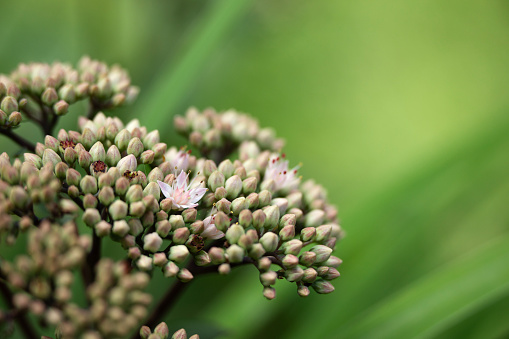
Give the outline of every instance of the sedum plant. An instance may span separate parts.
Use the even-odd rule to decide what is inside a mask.
[[[233,111],[219,112],[209,109],[201,112],[193,108],[174,119],[174,128],[189,141],[187,148],[170,147],[161,140],[158,130],[149,131],[136,120],[124,124],[118,117],[108,117],[102,112],[132,102],[138,93],[125,70],[84,57],[75,68],[62,63],[20,65],[11,75],[0,75],[0,133],[18,143],[26,152],[21,156],[11,157],[4,152],[0,156],[0,229],[1,249],[23,242],[25,251],[8,260],[0,249],[0,288],[8,309],[0,311],[0,322],[7,333],[15,320],[26,337],[38,337],[26,314],[34,315],[41,325],[55,328],[56,338],[170,338],[168,326],[161,321],[184,287],[200,275],[211,272],[226,275],[236,266],[249,265],[256,267],[264,298],[276,298],[275,281],[282,280],[295,284],[298,295],[305,297],[313,290],[321,295],[334,291],[331,281],[338,277],[341,260],[332,253],[343,233],[338,223],[336,209],[327,201],[325,189],[311,180],[304,181],[281,152],[283,143],[270,128],[260,128],[255,118]],[[69,112],[69,106],[79,101],[88,101],[88,112],[79,118],[76,130],[53,131],[60,117]],[[146,288],[153,274],[161,274],[168,279],[168,290],[155,305]],[[16,132],[20,123],[33,121],[42,131],[45,138],[35,145]],[[125,251],[124,259],[116,261],[101,254],[101,242],[110,239]],[[71,291],[79,279],[87,305],[80,305]],[[173,333],[172,338],[188,338],[185,329]]]

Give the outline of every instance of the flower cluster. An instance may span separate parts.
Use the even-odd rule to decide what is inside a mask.
[[[140,337],[143,339],[165,339],[169,338],[169,331],[168,327],[166,323],[163,322],[156,326],[153,333],[148,326],[143,326],[140,330]],[[188,339],[185,329],[180,329],[174,333],[171,337],[171,339]],[[192,335],[189,339],[199,339],[199,335]]]
[[[0,238],[13,245],[24,232],[29,234],[27,255],[21,255],[11,262],[5,260],[0,263],[0,275],[13,289],[13,305],[18,310],[28,310],[56,327],[62,337],[85,336],[89,338],[124,337],[144,323],[151,299],[143,290],[155,270],[180,284],[186,283],[203,273],[214,271],[226,276],[237,265],[252,265],[257,268],[263,294],[268,300],[276,297],[276,281],[283,279],[295,284],[298,295],[308,297],[311,288],[318,293],[331,293],[334,289],[331,281],[339,276],[340,259],[332,254],[343,233],[337,219],[337,211],[327,200],[325,190],[313,181],[303,181],[298,173],[299,166],[292,167],[280,150],[283,145],[271,129],[261,128],[253,117],[232,111],[220,113],[209,109],[203,112],[192,109],[183,117],[176,117],[175,126],[200,152],[196,156],[184,148],[169,147],[161,141],[158,130],[149,131],[136,120],[127,123],[99,112],[93,118],[79,117],[78,130],[61,130],[55,135],[49,134],[22,158],[11,159],[5,152],[0,157]],[[67,102],[69,91],[61,89],[70,84],[74,91],[86,82],[88,95],[98,108],[116,104],[120,94],[129,97],[133,91],[126,74],[117,67],[109,68],[85,57],[76,71],[62,64],[21,66],[10,78],[31,96],[44,95],[38,84],[57,86]],[[125,259],[116,263],[100,256],[101,239],[111,239],[125,250]],[[73,271],[81,270],[89,308],[79,307],[72,299]],[[159,324],[153,334],[147,325],[139,331],[142,338],[167,338],[169,334],[166,324]],[[180,329],[171,338],[187,338],[185,331]],[[155,326],[154,317],[149,317],[148,326]]]

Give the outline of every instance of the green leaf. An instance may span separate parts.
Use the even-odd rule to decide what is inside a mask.
[[[424,338],[435,336],[457,322],[509,292],[509,234],[505,234],[489,244],[473,251],[459,260],[445,266],[430,274],[384,301],[363,315],[346,330],[344,337],[351,338]]]

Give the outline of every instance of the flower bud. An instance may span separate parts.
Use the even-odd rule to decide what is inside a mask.
[[[241,211],[246,209],[247,207],[246,199],[243,197],[239,197],[232,201],[231,205],[231,209],[234,215],[237,216],[239,215]]]
[[[114,141],[119,150],[122,151],[126,150],[128,146],[131,139],[131,133],[126,129],[122,129],[116,136]]]
[[[269,191],[265,190],[262,190],[259,194],[259,207],[263,207],[269,205],[272,199],[272,195]]]
[[[92,147],[89,152],[91,156],[93,161],[100,161],[104,162],[106,157],[106,152],[102,143],[103,142],[97,141]]]
[[[259,277],[262,284],[262,285],[267,287],[276,283],[277,277],[278,276],[276,272],[272,271],[266,271],[268,272],[261,273]]]
[[[264,227],[266,219],[266,214],[261,210],[255,210],[257,211],[253,212],[253,219],[252,221],[253,225],[256,229],[260,229]]]
[[[47,88],[46,88],[41,97],[41,99],[44,104],[48,106],[50,106],[54,104],[58,101],[58,95],[55,89],[51,87]]]
[[[145,188],[143,191],[143,195],[146,196],[152,196],[157,200],[161,199],[160,198],[161,191],[157,183],[155,182],[150,182]]]
[[[128,179],[124,177],[121,177],[117,179],[115,183],[115,190],[116,194],[121,196],[125,194],[130,186],[129,185],[129,181]]]
[[[84,169],[88,171],[90,166],[92,162],[92,157],[89,152],[85,151],[81,151],[78,155],[78,162],[80,166]]]
[[[225,178],[223,174],[219,171],[215,170],[210,176],[208,180],[208,186],[213,192],[219,187],[224,186],[225,182]]]
[[[197,210],[193,208],[191,208],[184,210],[182,213],[182,215],[184,222],[188,223],[190,222],[194,222],[196,219],[197,214]]]
[[[235,168],[232,163],[231,160],[227,159],[226,159],[219,164],[218,169],[221,173],[222,172],[225,177],[228,178],[232,176],[235,170]]]
[[[162,244],[162,238],[155,232],[147,234],[143,237],[144,243],[143,249],[150,252],[154,253],[158,251]]]
[[[223,248],[213,247],[209,250],[209,257],[211,261],[212,264],[215,265],[221,264],[225,262],[225,252]]]
[[[215,207],[220,211],[228,215],[230,213],[231,203],[231,202],[223,198],[224,199],[222,199],[216,203]]]
[[[143,271],[150,271],[152,268],[152,258],[149,257],[145,255],[141,255],[136,262],[136,264],[139,269]]]
[[[189,252],[188,248],[184,245],[178,245],[170,247],[170,248],[168,256],[168,259],[177,263],[181,263],[185,261],[185,260],[189,254]]]
[[[225,187],[227,194],[227,198],[229,199],[233,199],[237,197],[240,193],[242,189],[242,182],[239,176],[235,175],[231,177],[225,182]]]
[[[220,211],[216,213],[214,217],[214,223],[217,229],[225,233],[230,224],[230,218],[224,212]]]
[[[46,150],[45,148],[42,158],[42,164],[45,165],[48,163],[50,163],[54,166],[58,163],[62,161],[62,160],[56,152],[51,149],[47,148]]]
[[[124,202],[120,200],[115,200],[109,207],[109,213],[113,220],[118,220],[125,219],[127,215],[127,204]]]
[[[147,178],[149,182],[152,182],[163,181],[164,177],[162,172],[159,167],[155,167],[149,174]]]
[[[163,322],[162,321],[159,325],[158,324],[154,330],[154,334],[156,334],[162,339],[167,339],[169,335],[169,330],[167,325]]]
[[[242,187],[244,194],[249,194],[254,193],[257,187],[257,180],[255,177],[252,177],[245,179],[242,184]]]
[[[315,281],[317,277],[317,273],[315,269],[311,267],[310,267],[306,269],[305,269],[302,277],[302,281],[306,283],[311,283]]]
[[[124,174],[127,170],[131,172],[135,171],[137,167],[137,163],[135,155],[129,154],[118,162],[116,167],[120,173],[120,174]]]
[[[287,199],[283,198],[276,198],[272,200],[271,205],[275,205],[278,206],[280,214],[281,215],[283,215],[286,211],[288,206],[288,202]]]
[[[284,243],[283,242],[282,249],[283,249],[285,254],[289,254],[298,255],[303,246],[302,241],[301,241],[297,239],[293,239]]]
[[[161,220],[157,222],[156,223],[155,228],[156,226],[156,231],[160,236],[164,238],[168,235],[171,230],[171,225],[168,220]]]
[[[243,261],[244,255],[244,249],[239,246],[235,244],[232,245],[226,249],[226,254],[228,255],[228,259],[230,263],[239,263]]]
[[[86,149],[90,149],[92,146],[97,140],[95,133],[90,129],[88,128],[84,128],[84,129],[81,136],[81,142]]]
[[[247,175],[245,168],[243,166],[239,166],[241,167],[236,168],[234,172],[234,176],[235,175],[239,176],[242,180],[246,179]],[[257,180],[259,179],[257,178],[256,178]]]
[[[236,244],[241,236],[245,234],[243,227],[237,224],[233,224],[227,231],[225,237],[230,244]]]
[[[332,228],[332,226],[330,225],[323,225],[316,228],[316,236],[315,241],[320,242],[324,241],[329,239],[331,234]]]
[[[143,216],[146,210],[145,204],[141,201],[137,201],[129,204],[129,215],[134,217],[138,218]]]
[[[293,225],[287,225],[280,230],[279,235],[282,241],[287,241],[293,239],[295,236],[295,226]]]
[[[212,175],[212,173],[216,171],[217,169],[217,167],[213,160],[206,160],[204,163],[203,170],[204,174],[208,177]]]
[[[307,297],[310,293],[310,291],[308,287],[304,285],[299,285],[298,288],[297,293],[298,291],[299,296],[303,297]]]
[[[170,277],[174,277],[178,274],[179,270],[179,268],[174,262],[170,261],[164,266],[163,271],[164,276],[168,278]]]
[[[95,208],[97,205],[97,200],[95,196],[91,194],[86,194],[83,199],[83,207],[86,208]]]
[[[20,112],[15,111],[10,114],[8,118],[8,121],[11,126],[14,127],[18,126],[21,122],[22,120],[22,116]]]
[[[72,165],[77,160],[78,156],[77,152],[71,147],[67,147],[64,152],[64,159],[67,163]]]
[[[326,213],[322,210],[313,210],[306,214],[304,223],[306,227],[316,227],[323,223],[324,218]]]
[[[155,155],[154,151],[150,150],[145,150],[147,151],[142,152],[140,156],[140,162],[143,164],[151,164],[154,160]]]
[[[264,210],[263,210],[266,216],[264,227],[268,229],[273,229],[277,227],[279,222],[280,212],[278,206],[273,205],[271,206],[265,207]]]
[[[336,268],[340,266],[342,262],[343,261],[339,258],[331,255],[324,263],[323,261],[323,265]]]
[[[24,153],[24,158],[26,163],[27,162],[31,163],[38,169],[40,169],[42,165],[42,160],[38,155],[30,153]]]
[[[302,278],[304,274],[304,270],[301,267],[297,266],[290,269],[287,269],[285,272],[285,279],[286,277],[287,281],[292,282],[300,281]]]
[[[158,130],[154,130],[146,135],[143,139],[143,143],[146,147],[148,149],[152,148],[155,144],[159,143],[160,141],[159,131]]]
[[[85,194],[89,193],[93,194],[97,193],[97,183],[96,178],[92,177],[94,176],[87,175],[82,179],[81,178],[80,185],[81,191]]]
[[[152,148],[153,153],[154,151],[154,159],[158,159],[160,158],[166,153],[167,149],[167,145],[164,143],[156,143]]]
[[[197,266],[205,266],[211,263],[211,260],[208,253],[202,250],[203,251],[200,251],[196,254],[194,256],[194,261]]]
[[[136,157],[140,156],[144,149],[144,148],[143,144],[139,138],[135,137],[129,141],[129,143],[127,149],[127,153],[130,154],[134,155]]]
[[[185,223],[183,218],[182,215],[171,215],[169,219],[169,221],[173,229],[175,230],[182,227],[185,227]]]
[[[278,237],[275,233],[271,232],[266,232],[260,239],[259,241],[262,245],[264,248],[266,252],[273,252],[277,249],[279,241]]]
[[[330,256],[332,252],[332,249],[326,246],[322,245],[317,245],[310,249],[310,251],[314,252],[317,256],[316,258],[316,262],[319,263],[326,261]]]
[[[186,243],[189,237],[190,233],[190,232],[186,227],[182,227],[175,230],[172,237],[173,243],[181,245]]]
[[[142,326],[140,330],[139,334],[142,339],[148,339],[151,334],[152,334],[150,328],[146,326]]]
[[[100,221],[101,221],[101,217],[97,209],[93,208],[87,208],[83,214],[82,219],[87,226],[92,227]]]
[[[250,210],[246,209],[244,210],[242,210],[239,215],[239,224],[243,226],[245,228],[249,227],[251,225],[253,218],[252,212]]]
[[[19,109],[17,100],[14,97],[10,96],[5,96],[2,100],[0,104],[0,109],[6,113],[6,114],[10,114],[15,111],[19,111],[17,110]]]
[[[317,293],[322,294],[326,294],[330,293],[334,291],[334,287],[330,282],[323,280],[316,280],[312,285],[313,288]]]
[[[60,116],[65,115],[68,111],[69,105],[66,101],[62,100],[60,100],[53,105],[53,111],[54,111],[56,115]]]
[[[120,237],[124,237],[125,236],[129,233],[130,229],[129,225],[128,224],[125,220],[116,220],[118,221],[114,221],[113,225],[112,232]]]
[[[307,227],[303,229],[302,229],[300,234],[301,240],[305,242],[312,241],[313,241],[316,233],[316,228],[314,227]]]
[[[97,235],[97,236],[102,237],[109,236],[111,232],[112,226],[107,222],[103,220],[95,224],[94,228]]]

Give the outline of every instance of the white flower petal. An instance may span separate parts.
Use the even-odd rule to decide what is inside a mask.
[[[169,198],[173,200],[171,197],[173,190],[171,186],[161,181],[157,180],[157,182],[161,190],[161,191],[166,198]]]

